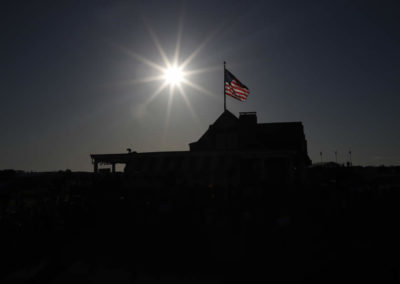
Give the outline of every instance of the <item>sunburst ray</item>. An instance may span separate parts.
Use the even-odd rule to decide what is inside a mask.
[[[182,68],[185,68],[202,50],[217,34],[218,32],[222,29],[223,25],[219,25],[221,26],[219,27],[212,32],[210,34],[189,56],[185,59],[181,65]]]
[[[213,94],[207,90],[200,86],[184,78],[182,79],[182,83],[183,83],[199,91],[204,94],[208,95],[209,96],[213,96]]]
[[[165,82],[161,85],[160,85],[158,89],[147,99],[146,100],[144,103],[146,105],[152,102],[167,86],[168,84],[169,83]]]
[[[148,28],[148,29],[152,39],[156,46],[156,47],[160,54],[163,60],[165,65],[167,66],[167,68],[171,66],[171,64],[158,39],[155,33],[149,25]]]
[[[204,73],[208,73],[218,71],[222,70],[221,69],[221,65],[217,65],[219,66],[214,66],[205,68],[197,69],[186,71],[185,70],[185,75],[189,76],[191,75],[195,75]]]
[[[165,68],[162,66],[142,56],[123,46],[112,43],[113,45],[126,54],[145,64],[158,70],[162,72]]]
[[[166,137],[169,126],[170,117],[172,106],[173,97],[174,85],[170,85],[168,98],[167,107],[166,117],[165,121],[165,125],[163,135],[163,141],[165,142]]]
[[[195,120],[198,124],[199,120],[196,114],[193,109],[192,105],[189,100],[184,90],[181,85],[178,85],[177,87],[188,108],[194,120]]]
[[[183,30],[183,19],[184,17],[183,12],[183,8],[181,11],[181,16],[180,14],[178,25],[177,40],[174,57],[173,64],[177,65],[179,60],[180,47],[181,43],[181,38]]]

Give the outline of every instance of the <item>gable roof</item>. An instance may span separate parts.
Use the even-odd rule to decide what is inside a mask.
[[[217,119],[212,125],[214,127],[223,127],[236,126],[239,120],[236,116],[229,111],[227,110],[225,110]]]
[[[245,151],[279,151],[283,150],[290,151],[294,151],[301,155],[307,155],[307,143],[305,138],[303,124],[300,122],[286,122],[264,123],[257,123],[256,113],[242,113],[239,118],[230,112],[225,110],[207,130],[196,142],[190,143],[190,151]]]

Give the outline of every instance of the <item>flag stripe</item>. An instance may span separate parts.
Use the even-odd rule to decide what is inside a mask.
[[[248,90],[240,88],[234,87],[233,88],[234,90],[238,92],[245,93],[243,94],[247,94],[250,92]]]
[[[246,92],[240,89],[234,88],[233,89],[234,91],[238,93],[245,94],[246,94],[247,96],[248,92]]]
[[[233,86],[233,89],[236,91],[248,94],[250,92],[248,90],[240,88]]]
[[[230,88],[226,88],[226,92],[228,92],[232,94],[235,94],[239,96],[246,97],[248,96],[248,94],[237,92],[233,90]]]
[[[239,98],[243,99],[243,100],[247,99],[247,97],[239,96],[235,94],[227,92],[226,94],[232,97]]]
[[[226,93],[226,95],[228,95],[234,98],[238,99],[242,101],[246,100],[247,97],[238,96],[234,94],[230,93]]]
[[[250,94],[248,93],[250,92],[242,89],[238,89],[231,86],[227,83],[226,84],[226,88],[235,92],[240,93],[246,95]]]
[[[247,98],[248,94],[244,93],[237,92],[232,89],[231,87],[227,87],[226,89],[226,93],[233,95],[236,95],[244,98],[245,99]]]
[[[234,93],[228,92],[226,92],[226,94],[231,96],[234,97],[232,96],[237,97],[239,97],[243,99],[246,99],[248,97],[244,96],[240,96]]]

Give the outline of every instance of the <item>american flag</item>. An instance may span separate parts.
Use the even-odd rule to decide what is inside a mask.
[[[243,84],[230,72],[226,69],[225,70],[225,95],[228,95],[232,97],[241,101],[245,101],[246,100],[249,93],[249,89]]]

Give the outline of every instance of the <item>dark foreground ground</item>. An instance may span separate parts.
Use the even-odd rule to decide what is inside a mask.
[[[269,281],[273,283],[327,283],[372,281],[376,283],[397,283],[400,279],[400,168],[381,167],[377,168],[352,168],[310,169],[307,183],[291,187],[267,184],[225,188],[176,186],[167,176],[163,187],[134,187],[124,175],[61,172],[55,173],[30,174],[7,171],[0,172],[1,246],[0,283],[177,283],[229,283],[233,282],[256,283]]]

